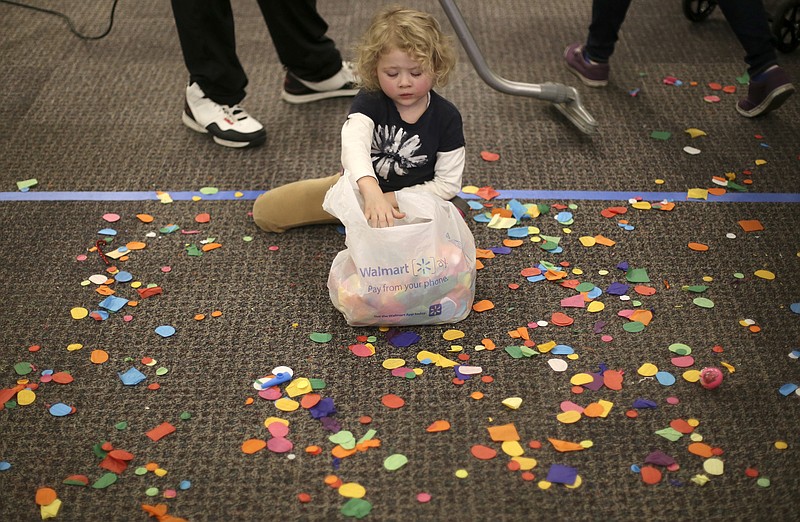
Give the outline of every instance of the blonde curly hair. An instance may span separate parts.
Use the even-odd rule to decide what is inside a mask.
[[[359,85],[366,90],[373,91],[380,90],[377,72],[377,63],[383,55],[395,49],[405,52],[421,65],[424,72],[431,75],[434,87],[442,87],[447,84],[456,62],[456,53],[453,47],[451,38],[443,33],[437,20],[430,14],[398,6],[394,6],[383,9],[375,16],[357,48],[356,70],[359,77]]]

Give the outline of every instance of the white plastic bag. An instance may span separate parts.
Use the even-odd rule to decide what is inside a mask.
[[[456,208],[451,204],[422,189],[406,189],[396,193],[399,209],[407,215],[390,228],[371,228],[363,212],[363,198],[347,176],[343,176],[325,195],[323,208],[342,222],[346,229],[346,249],[338,253],[332,263],[328,283],[331,301],[351,326],[370,326],[415,325],[453,323],[464,319],[471,310],[475,294],[476,260],[475,242],[471,232]]]

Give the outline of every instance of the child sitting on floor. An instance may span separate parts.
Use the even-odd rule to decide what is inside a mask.
[[[455,65],[455,52],[449,39],[443,34],[437,21],[429,14],[401,7],[391,7],[383,10],[374,18],[358,49],[357,69],[362,89],[355,98],[341,132],[342,142],[341,158],[343,173],[319,179],[300,180],[268,191],[258,197],[253,206],[253,217],[256,225],[267,231],[280,232],[299,226],[339,222],[321,207],[326,193],[343,174],[355,182],[364,201],[364,214],[372,227],[390,227],[405,215],[398,208],[395,192],[418,185],[444,200],[453,202],[463,214],[467,207],[457,195],[460,190],[465,159],[464,139],[461,115],[455,106],[432,89],[445,86]]]

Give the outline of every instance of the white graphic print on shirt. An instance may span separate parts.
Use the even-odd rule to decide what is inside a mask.
[[[429,158],[425,155],[414,156],[420,146],[420,139],[418,135],[409,136],[402,127],[397,127],[393,125],[376,125],[371,146],[371,156],[376,174],[388,181],[390,173],[400,177],[407,174],[408,169],[425,165]]]

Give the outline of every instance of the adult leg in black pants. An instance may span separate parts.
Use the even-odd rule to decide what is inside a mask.
[[[777,56],[772,45],[767,14],[762,0],[717,0],[720,8],[745,51],[745,59],[751,79],[747,98],[740,99],[736,110],[745,117],[753,117],[765,114],[779,107],[795,90],[785,72],[777,64]],[[632,0],[593,0],[592,17],[585,45],[578,43],[568,46],[564,55],[567,68],[585,84],[592,87],[601,87],[607,85],[610,68],[608,63],[618,38],[618,34]]]
[[[238,105],[245,97],[248,78],[237,56],[233,14],[229,0],[172,0],[172,8],[184,60],[189,73],[189,81],[186,91],[186,104],[182,119],[187,126],[201,133],[210,133],[217,144],[240,148],[261,145],[266,141],[266,132],[261,124]],[[349,63],[343,62],[335,43],[325,35],[328,27],[317,11],[315,0],[259,0],[259,4],[280,60],[287,70],[282,98],[292,103],[303,103],[339,96],[352,96],[357,92],[353,85],[354,77]]]

